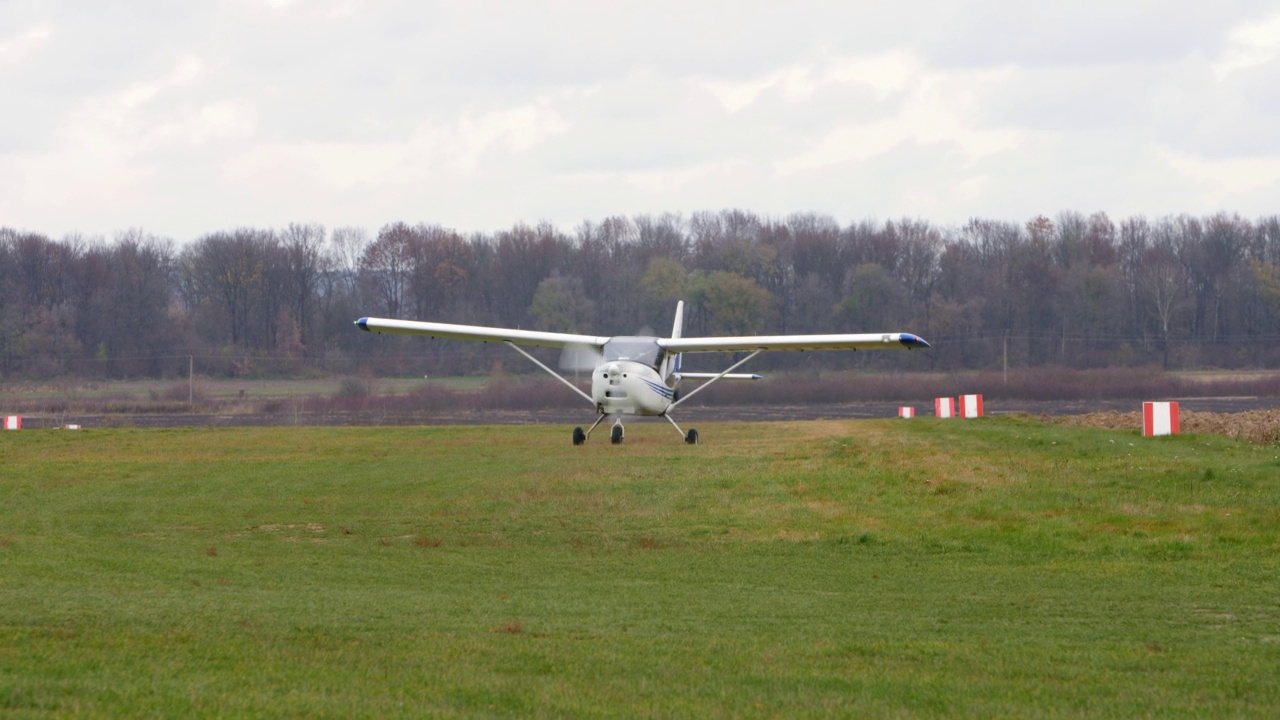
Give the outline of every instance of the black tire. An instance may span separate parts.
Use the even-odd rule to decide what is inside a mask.
[[[575,427],[573,431],[573,443],[575,446],[582,445],[586,439],[585,433],[581,427]]]
[[[686,433],[685,441],[687,444],[694,445],[698,444],[699,440],[699,435],[697,430],[692,428]]]
[[[615,425],[611,430],[611,443],[616,445],[623,443],[624,432],[623,427]]]

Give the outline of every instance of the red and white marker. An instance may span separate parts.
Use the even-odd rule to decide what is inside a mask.
[[[5,416],[4,427],[5,430],[20,430],[22,425],[22,416]]]
[[[941,418],[951,418],[956,416],[955,409],[955,399],[950,397],[935,398],[935,416]]]
[[[972,394],[968,395],[963,395],[959,398],[960,412],[960,417],[967,418],[974,418],[983,417],[984,413],[983,408],[983,396],[979,394]]]
[[[903,418],[913,418],[915,414],[914,407],[906,406],[901,406],[898,410],[898,417]]]
[[[1158,436],[1179,434],[1179,406],[1177,402],[1143,402],[1143,436]]]

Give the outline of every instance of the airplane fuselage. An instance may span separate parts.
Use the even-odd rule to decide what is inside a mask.
[[[663,415],[675,400],[675,387],[668,386],[657,371],[644,363],[624,360],[613,360],[598,365],[593,371],[591,392],[592,398],[601,414],[611,414],[657,416]]]

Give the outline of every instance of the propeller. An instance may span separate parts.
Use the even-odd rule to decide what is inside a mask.
[[[560,370],[579,372],[591,372],[605,360],[603,354],[597,347],[589,345],[569,345],[562,349],[559,364]]]

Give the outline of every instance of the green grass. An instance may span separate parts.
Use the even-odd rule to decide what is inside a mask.
[[[1280,716],[1280,450],[1205,436],[1144,439],[1137,433],[1043,426],[1025,419],[980,419],[703,425],[703,446],[685,447],[666,424],[632,423],[624,446],[611,447],[603,434],[575,449],[564,427],[316,428],[0,432],[0,717],[241,716],[278,717],[571,716],[739,717],[744,716]]]

